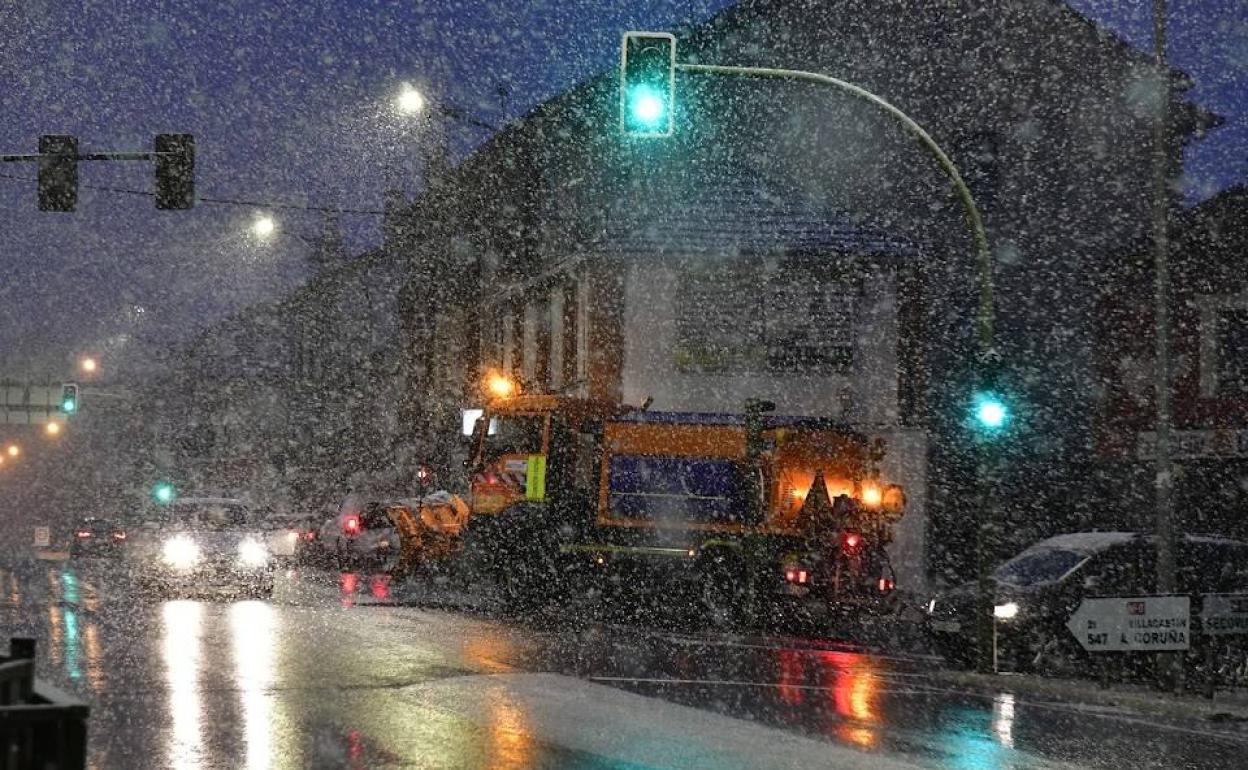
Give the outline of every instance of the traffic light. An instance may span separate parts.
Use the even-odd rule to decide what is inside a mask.
[[[60,410],[67,415],[76,413],[79,405],[79,391],[77,383],[64,383],[62,390],[62,395],[60,405]]]
[[[988,392],[980,392],[975,395],[973,410],[973,414],[976,425],[981,429],[988,432],[996,432],[1004,428],[1008,422],[1010,417],[1008,407],[1002,399],[994,393]]]
[[[990,438],[1008,430],[1013,419],[1010,402],[1008,395],[1011,389],[1005,381],[1003,363],[999,354],[994,349],[979,355],[976,365],[976,379],[975,388],[972,393],[969,416],[972,429],[983,437]]]
[[[39,141],[38,182],[38,210],[45,211],[73,212],[77,202],[78,170],[77,166],[78,144],[76,137],[69,135],[41,135]]]
[[[155,198],[157,210],[183,210],[192,208],[195,199],[194,184],[194,137],[189,134],[159,134],[155,136],[154,147],[156,155],[155,164]]]
[[[173,502],[176,497],[176,491],[174,487],[171,483],[164,481],[160,481],[155,484],[152,489],[152,497],[158,503],[163,505]]]
[[[641,137],[664,137],[673,134],[675,97],[675,36],[666,33],[628,32],[623,36],[621,67],[620,118],[623,131],[629,135]]]

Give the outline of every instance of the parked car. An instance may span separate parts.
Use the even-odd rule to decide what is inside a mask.
[[[71,557],[94,556],[118,556],[126,544],[128,534],[125,528],[113,520],[92,516],[88,516],[79,520],[74,529],[69,551]]]
[[[164,593],[197,592],[212,589],[224,589],[236,594],[267,596],[273,591],[275,559],[265,542],[264,528],[250,507],[243,501],[226,498],[197,498],[185,497],[147,512],[140,533],[131,547],[131,561],[140,585]]]
[[[995,626],[1000,667],[1015,670],[1077,666],[1087,657],[1065,625],[1085,597],[1146,595],[1155,593],[1156,566],[1155,540],[1151,535],[1129,532],[1083,532],[1055,536],[1035,544],[999,566],[993,573]],[[1219,537],[1187,535],[1178,542],[1176,592],[1191,594],[1248,591],[1248,543]],[[973,662],[976,583],[968,583],[934,596],[927,605],[926,629],[935,650],[953,664],[968,665]]]

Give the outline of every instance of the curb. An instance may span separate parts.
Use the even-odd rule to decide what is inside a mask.
[[[1019,674],[1004,674],[992,675],[961,671],[936,670],[928,673],[931,678],[978,692],[993,693],[1007,692],[1019,695],[1046,696],[1060,702],[1122,709],[1141,714],[1162,714],[1173,717],[1220,723],[1241,724],[1248,730],[1248,693],[1237,691],[1233,693],[1218,692],[1212,700],[1192,695],[1181,696],[1159,692],[1107,689],[1101,689],[1097,684],[1081,680],[1051,679]]]

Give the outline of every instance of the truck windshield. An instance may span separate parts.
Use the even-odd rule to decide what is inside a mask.
[[[537,454],[543,452],[543,437],[545,417],[535,415],[494,415],[490,418],[483,444],[484,449],[482,456],[486,460],[509,454]]]

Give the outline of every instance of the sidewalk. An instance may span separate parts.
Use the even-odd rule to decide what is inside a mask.
[[[1191,719],[1234,725],[1248,734],[1248,690],[1218,691],[1212,700],[1190,691],[1181,695],[1151,689],[1143,685],[1115,683],[1104,689],[1095,681],[1076,679],[1063,679],[1012,673],[994,675],[942,669],[931,672],[932,678],[977,692],[997,693],[1004,692],[1034,697],[1042,697],[1064,703],[1124,710],[1142,714],[1160,714],[1176,718]]]

